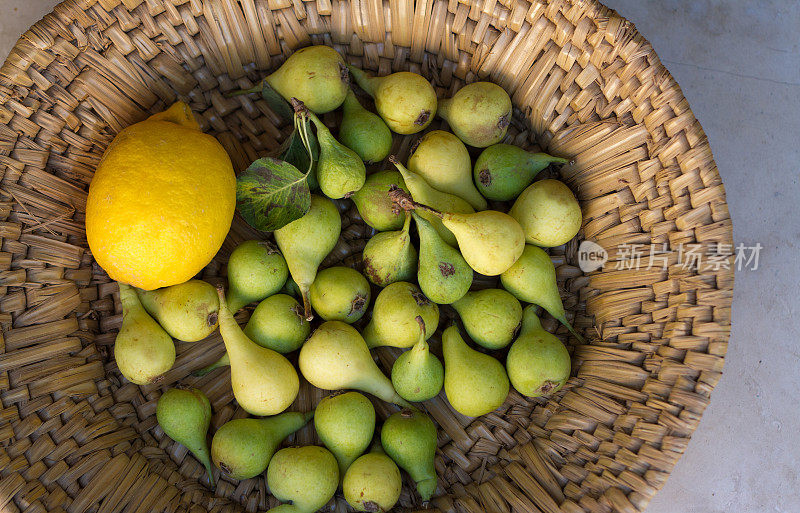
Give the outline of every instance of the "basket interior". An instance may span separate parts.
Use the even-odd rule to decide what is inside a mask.
[[[585,221],[579,237],[597,242],[610,252],[606,270],[584,275],[577,265],[577,240],[551,251],[568,317],[589,342],[579,346],[553,318],[543,318],[545,327],[563,338],[573,357],[573,378],[550,399],[528,399],[513,391],[500,410],[474,420],[452,411],[443,395],[423,405],[439,426],[438,491],[432,505],[445,512],[601,512],[642,510],[681,456],[721,374],[730,326],[732,271],[722,268],[685,269],[672,255],[664,268],[613,269],[622,245],[730,244],[731,226],[722,185],[704,134],[680,90],[648,44],[624,18],[592,1],[517,2],[373,1],[297,1],[69,0],[23,35],[0,72],[0,160],[2,164],[0,308],[4,342],[0,353],[0,507],[13,511],[257,511],[278,504],[267,492],[264,476],[236,483],[222,478],[211,492],[201,464],[157,427],[154,407],[162,389],[178,382],[203,389],[214,409],[211,430],[246,413],[234,406],[227,369],[196,379],[188,373],[212,362],[225,350],[217,334],[200,343],[177,343],[177,363],[158,386],[136,386],[121,378],[113,359],[113,342],[122,318],[115,285],[92,260],[83,229],[87,185],[106,145],[119,130],[181,99],[189,103],[202,126],[226,147],[238,172],[277,147],[291,130],[256,94],[226,99],[223,93],[252,86],[298,47],[316,43],[334,46],[353,64],[380,75],[402,70],[417,71],[431,80],[442,98],[475,79],[494,80],[510,93],[516,109],[507,142],[573,159],[560,173],[580,199]],[[341,201],[342,239],[323,265],[360,266],[360,252],[371,233],[349,201]],[[224,282],[226,255],[242,240],[265,237],[237,217],[221,252],[200,276],[211,283]],[[308,411],[326,394],[304,383],[293,410]],[[406,480],[399,506],[413,510],[423,507]],[[396,139],[392,152],[404,161],[414,136]],[[294,444],[315,443],[313,428],[306,427],[290,441]],[[376,350],[382,368],[389,369],[398,350]],[[376,401],[379,418],[394,408]],[[346,502],[337,496],[336,511],[345,511]]]

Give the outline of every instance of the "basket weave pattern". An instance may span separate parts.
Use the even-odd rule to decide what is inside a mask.
[[[561,172],[581,201],[585,219],[581,236],[608,248],[611,262],[620,259],[619,244],[731,244],[731,226],[724,191],[705,136],[676,83],[632,24],[592,0],[417,0],[291,0],[67,0],[22,36],[0,71],[0,323],[0,510],[7,512],[257,511],[275,504],[262,477],[237,483],[223,480],[210,492],[200,464],[156,426],[155,407],[162,386],[181,382],[204,389],[214,407],[212,430],[245,412],[234,407],[227,370],[192,379],[189,372],[213,361],[224,351],[218,336],[197,344],[178,344],[178,362],[158,386],[136,387],[120,377],[111,353],[121,315],[116,288],[88,253],[83,224],[88,183],[106,145],[118,131],[181,98],[189,103],[204,129],[215,135],[228,150],[238,171],[277,146],[291,130],[255,95],[226,99],[224,92],[251,86],[300,45],[332,44],[354,64],[379,74],[408,69],[431,78],[441,97],[478,78],[496,81],[511,93],[516,109],[508,140],[527,148],[538,147],[575,160]],[[688,270],[671,254],[666,265],[624,269],[583,274],[576,265],[577,242],[551,251],[568,315],[588,337],[587,345],[576,345],[551,318],[544,326],[562,336],[573,355],[573,376],[565,388],[549,400],[529,400],[513,391],[500,410],[475,420],[460,416],[440,397],[425,405],[440,427],[437,465],[441,485],[433,505],[444,512],[632,512],[644,509],[683,452],[721,374],[729,333],[733,272],[706,264]],[[371,232],[343,203],[343,237],[325,264],[360,265],[359,254]],[[203,271],[203,280],[223,283],[226,255],[240,241],[260,236],[237,219],[219,257]],[[293,410],[311,409],[324,393],[304,384]],[[412,488],[405,485],[400,505],[420,508]],[[393,153],[404,156],[413,138],[396,139]],[[297,433],[295,443],[315,442],[312,428]],[[384,349],[376,352],[385,369],[397,352]],[[346,511],[343,499],[337,498],[337,511]],[[378,404],[379,417],[390,407]]]

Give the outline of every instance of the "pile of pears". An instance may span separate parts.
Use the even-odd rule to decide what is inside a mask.
[[[119,283],[123,320],[113,351],[122,376],[139,385],[160,385],[177,358],[174,341],[210,344],[206,354],[214,353],[212,333],[219,330],[226,353],[211,365],[197,364],[196,377],[229,367],[231,389],[239,407],[252,417],[232,419],[217,429],[208,444],[213,405],[201,390],[180,385],[164,391],[157,404],[157,420],[164,433],[190,450],[203,465],[213,486],[216,468],[230,481],[265,475],[270,492],[283,503],[275,512],[310,513],[324,506],[339,489],[347,502],[358,511],[389,511],[400,497],[402,468],[415,483],[419,499],[427,501],[436,494],[436,427],[420,403],[441,396],[459,414],[476,418],[503,406],[511,386],[527,397],[547,396],[561,389],[571,374],[570,355],[561,340],[543,328],[537,313],[541,307],[582,341],[567,319],[556,282],[555,268],[545,248],[566,244],[578,233],[582,222],[580,206],[568,186],[555,179],[534,180],[548,166],[568,163],[566,159],[503,144],[513,113],[509,95],[495,83],[477,82],[464,86],[447,99],[438,99],[434,86],[422,76],[407,71],[376,78],[346,63],[333,48],[315,45],[298,51],[261,83],[288,101],[305,104],[319,144],[309,212],[258,240],[243,241],[229,254],[226,285],[198,280],[148,292]],[[351,201],[373,234],[364,247],[359,270],[344,266],[320,267],[341,239],[341,214]],[[405,164],[390,154],[394,136],[423,132],[438,115],[453,131],[429,130],[417,138]],[[298,370],[309,384],[332,393],[309,412],[287,411],[296,400],[300,386]],[[321,445],[279,448],[284,441],[312,421]],[[371,350],[384,346],[402,349],[388,375],[379,368]],[[343,107],[337,137],[318,116]],[[351,88],[351,80],[373,99],[376,113],[367,110]],[[384,401],[393,413],[379,426],[373,401]],[[248,321],[241,327],[234,316]]]

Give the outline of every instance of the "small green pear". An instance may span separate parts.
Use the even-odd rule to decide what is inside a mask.
[[[386,454],[377,443],[370,452],[361,456],[351,464],[343,478],[343,492],[345,499],[356,511],[367,512],[388,512],[398,501],[402,488],[402,479],[399,469],[392,459]]]
[[[317,328],[301,349],[298,360],[299,367],[303,375],[312,385],[325,390],[355,389],[369,393],[385,401],[403,406],[409,405],[395,391],[390,381],[376,365],[362,336],[351,325],[338,321],[327,321]]]
[[[142,306],[134,288],[126,284],[118,283],[123,312],[122,323],[114,345],[114,357],[120,373],[131,382],[140,385],[145,385],[157,382],[163,374],[170,370],[174,364],[176,355],[175,346],[171,338],[167,333],[145,310]]]
[[[508,353],[506,364],[509,378],[515,389],[525,396],[534,397],[546,396],[561,389],[569,377],[571,369],[570,356],[566,348],[557,337],[543,329],[535,312],[535,306],[530,305],[525,308],[521,333],[512,345]]]
[[[295,399],[299,390],[299,378],[292,364],[282,355],[272,350],[260,346],[248,338],[243,332],[228,309],[221,288],[217,288],[220,299],[219,321],[221,334],[229,357],[231,369],[231,385],[234,396],[241,407],[250,414],[260,416],[275,415],[284,411]]]
[[[387,286],[379,293],[374,302],[372,318],[363,332],[365,341],[370,348],[382,346],[390,346],[402,348],[408,348],[417,343],[420,332],[420,327],[416,320],[416,316],[421,316],[428,330],[427,339],[434,333],[439,322],[439,307],[425,296],[417,286],[407,282],[396,282]]]
[[[418,258],[418,252],[411,242],[410,233],[411,214],[405,213],[405,220],[402,230],[377,233],[368,240],[363,250],[362,257],[364,272],[369,280],[380,288],[399,281],[412,281],[416,273]]]
[[[336,109],[342,104],[349,89],[349,76],[342,57],[337,51],[328,46],[318,45],[303,48],[296,51],[273,73],[265,78],[266,82],[277,92],[288,101],[293,97],[298,98],[312,111],[318,114],[326,113]]]
[[[465,200],[455,195],[439,191],[431,186],[419,175],[408,170],[392,156],[388,159],[397,167],[403,178],[407,188],[414,200],[440,211],[459,213],[471,213],[476,210]],[[442,223],[441,218],[430,212],[422,210],[418,214],[431,223],[445,242],[452,246],[457,247],[458,243],[455,236]]]
[[[510,344],[519,329],[522,318],[522,307],[517,299],[507,291],[500,289],[484,289],[484,290],[468,292],[464,297],[452,304],[453,308],[457,311],[470,338],[476,343],[485,348],[494,350],[503,348]]]
[[[503,365],[493,357],[471,349],[460,335],[457,326],[451,326],[443,332],[442,339],[445,368],[444,387],[447,398],[454,409],[463,415],[477,417],[494,411],[504,403],[509,391],[509,380]]]
[[[320,154],[316,169],[316,177],[322,192],[331,199],[338,199],[350,196],[357,191],[364,185],[366,177],[366,168],[360,156],[355,152],[335,139],[325,124],[321,122],[317,116],[308,111],[307,115],[316,128],[316,134],[320,149]]]
[[[313,411],[308,413],[286,412],[272,417],[262,418],[245,418],[232,420],[224,424],[215,432],[211,446],[211,456],[214,463],[225,474],[235,480],[249,479],[263,473],[282,440],[306,425],[313,416]]]
[[[496,84],[488,82],[475,82],[459,89],[451,99],[439,100],[439,106],[438,115],[444,119],[449,124],[452,131],[465,143],[471,146],[482,148],[498,143],[505,137],[511,120],[512,106],[511,100],[506,91]]]
[[[573,328],[567,320],[557,284],[555,268],[548,254],[540,248],[532,245],[525,245],[524,250],[517,262],[501,275],[501,282],[504,288],[510,292],[521,301],[538,305],[563,324],[582,342],[583,339]]]
[[[435,91],[430,82],[420,75],[412,72],[399,72],[383,77],[370,77],[363,71],[352,66],[348,66],[352,76],[361,88],[374,98],[376,109],[391,130],[397,133],[405,135],[416,133],[427,127],[432,121],[437,109],[437,100]]]
[[[363,275],[354,269],[342,266],[336,266],[319,271],[310,289],[309,298],[313,309],[325,320],[338,320],[351,324],[359,320],[367,310],[371,295],[369,283]]]
[[[343,103],[343,116],[339,128],[339,140],[346,146],[356,152],[362,160],[368,163],[379,162],[388,156],[392,145],[392,135],[388,127],[379,116],[365,109],[353,93],[349,91]]]
[[[284,285],[288,276],[287,262],[275,246],[265,241],[248,240],[238,245],[230,255],[227,266],[228,290],[226,300],[231,311],[235,313],[245,305],[265,299],[280,290]]]
[[[186,342],[195,342],[205,338],[215,331],[218,325],[218,311],[219,305],[216,291],[214,287],[208,283],[200,280],[190,280],[184,283],[150,291],[136,290],[142,305],[149,314],[153,316],[156,320],[172,338]]]
[[[420,315],[415,317],[421,328],[418,342],[409,350],[401,354],[394,363],[391,372],[391,377],[394,388],[400,396],[409,401],[416,402],[421,402],[435,397],[442,389],[444,377],[444,369],[438,358],[430,353],[428,344],[426,340],[426,332],[424,322]]]
[[[477,210],[484,210],[488,207],[486,201],[476,188],[472,180],[472,163],[468,150],[461,140],[451,133],[440,130],[435,130],[425,134],[418,142],[407,162],[407,166],[410,171],[418,174],[430,185],[440,191],[452,194],[464,199],[468,202]]]
[[[430,223],[413,212],[415,217],[420,243],[418,271],[417,276],[419,285],[423,293],[432,301],[439,304],[450,304],[462,298],[468,291],[473,281],[473,272],[459,251],[444,242]]]
[[[312,194],[310,209],[304,216],[274,231],[275,240],[285,257],[290,272],[299,289],[302,296],[306,319],[310,321],[313,317],[308,297],[310,287],[316,276],[318,267],[323,260],[334,248],[338,240],[341,229],[341,220],[339,212],[333,202],[321,196]]]
[[[330,501],[339,485],[339,474],[336,459],[328,450],[317,446],[283,448],[275,453],[270,462],[267,471],[267,484],[272,495],[282,502],[288,503],[269,510],[274,513],[314,513]]]
[[[200,390],[191,388],[185,389],[171,388],[162,394],[157,403],[156,410],[157,422],[167,436],[189,449],[204,466],[208,474],[212,487],[214,484],[214,479],[208,447],[206,438],[211,418],[211,405],[205,394]]]
[[[386,453],[395,463],[406,471],[416,483],[418,492],[424,502],[430,500],[437,487],[437,477],[434,462],[437,446],[437,433],[435,425],[428,416],[417,410],[405,409],[392,415],[384,422],[381,432],[381,444]]]
[[[264,300],[256,307],[243,331],[246,336],[259,345],[283,354],[298,350],[310,334],[311,325],[305,318],[302,306],[292,297],[284,294],[276,294]]]
[[[525,189],[519,196],[509,212],[521,225],[525,233],[527,243],[543,247],[553,247],[562,245],[571,240],[579,232],[582,222],[582,216],[580,206],[572,191],[561,181],[548,179],[535,182]]]
[[[480,193],[487,199],[498,201],[510,201],[516,198],[531,183],[538,173],[551,164],[564,164],[569,160],[542,153],[530,152],[514,145],[499,143],[486,148],[477,159],[473,168],[473,175],[474,181]]]
[[[370,174],[366,179],[364,186],[351,197],[356,206],[361,217],[367,224],[376,230],[381,231],[396,230],[402,227],[404,219],[403,213],[394,211],[394,205],[388,194],[390,187],[393,185],[407,191],[402,175],[398,171],[386,170]]]
[[[328,396],[320,401],[317,407],[314,423],[316,431],[321,441],[335,456],[339,465],[340,477],[344,477],[346,471],[353,461],[365,452],[371,441],[375,430],[375,420],[376,414],[371,402],[363,395],[357,392],[347,392],[342,394]]]

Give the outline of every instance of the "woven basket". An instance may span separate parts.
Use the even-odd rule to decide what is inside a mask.
[[[513,391],[501,409],[473,421],[454,412],[441,396],[424,405],[440,427],[437,469],[441,480],[432,506],[444,512],[631,512],[643,510],[682,454],[721,374],[729,333],[733,275],[725,265],[685,266],[676,249],[682,244],[700,244],[704,250],[731,243],[731,225],[723,187],[704,133],[678,87],[645,39],[623,18],[592,0],[461,0],[351,0],[68,0],[23,35],[0,71],[0,160],[3,175],[0,202],[0,317],[4,338],[0,351],[0,510],[7,512],[258,511],[276,504],[262,477],[237,483],[222,479],[212,492],[200,464],[156,426],[155,405],[162,388],[180,382],[204,389],[214,408],[212,430],[245,412],[234,406],[227,370],[194,379],[188,373],[215,360],[224,351],[218,336],[195,344],[178,344],[178,361],[159,386],[138,387],[121,378],[110,351],[121,319],[117,289],[88,253],[83,224],[87,186],[104,148],[118,131],[181,98],[191,105],[204,129],[223,142],[239,171],[277,146],[291,130],[255,95],[225,99],[224,92],[250,87],[296,48],[308,44],[332,44],[354,64],[379,74],[408,69],[429,77],[442,97],[477,79],[493,80],[511,93],[516,109],[508,141],[575,159],[560,172],[580,198],[585,216],[581,236],[610,250],[606,270],[584,275],[577,266],[577,241],[551,251],[568,315],[589,340],[581,346],[550,318],[544,324],[564,340],[573,356],[573,378],[551,399],[530,400]],[[371,232],[343,202],[342,241],[325,262],[360,266],[360,252]],[[224,282],[224,261],[237,242],[259,236],[237,218],[220,255],[201,275],[211,283]],[[620,244],[643,244],[640,269],[614,268],[625,256]],[[311,409],[324,393],[304,384],[293,410]],[[405,485],[399,506],[419,510],[417,495]],[[300,431],[292,443],[315,443],[313,428]],[[413,138],[397,139],[393,152],[403,157]],[[664,261],[646,251],[664,244],[672,251]],[[385,369],[396,352],[377,352]],[[347,503],[338,497],[335,510],[345,512]],[[377,404],[379,417],[387,415],[389,406]]]

